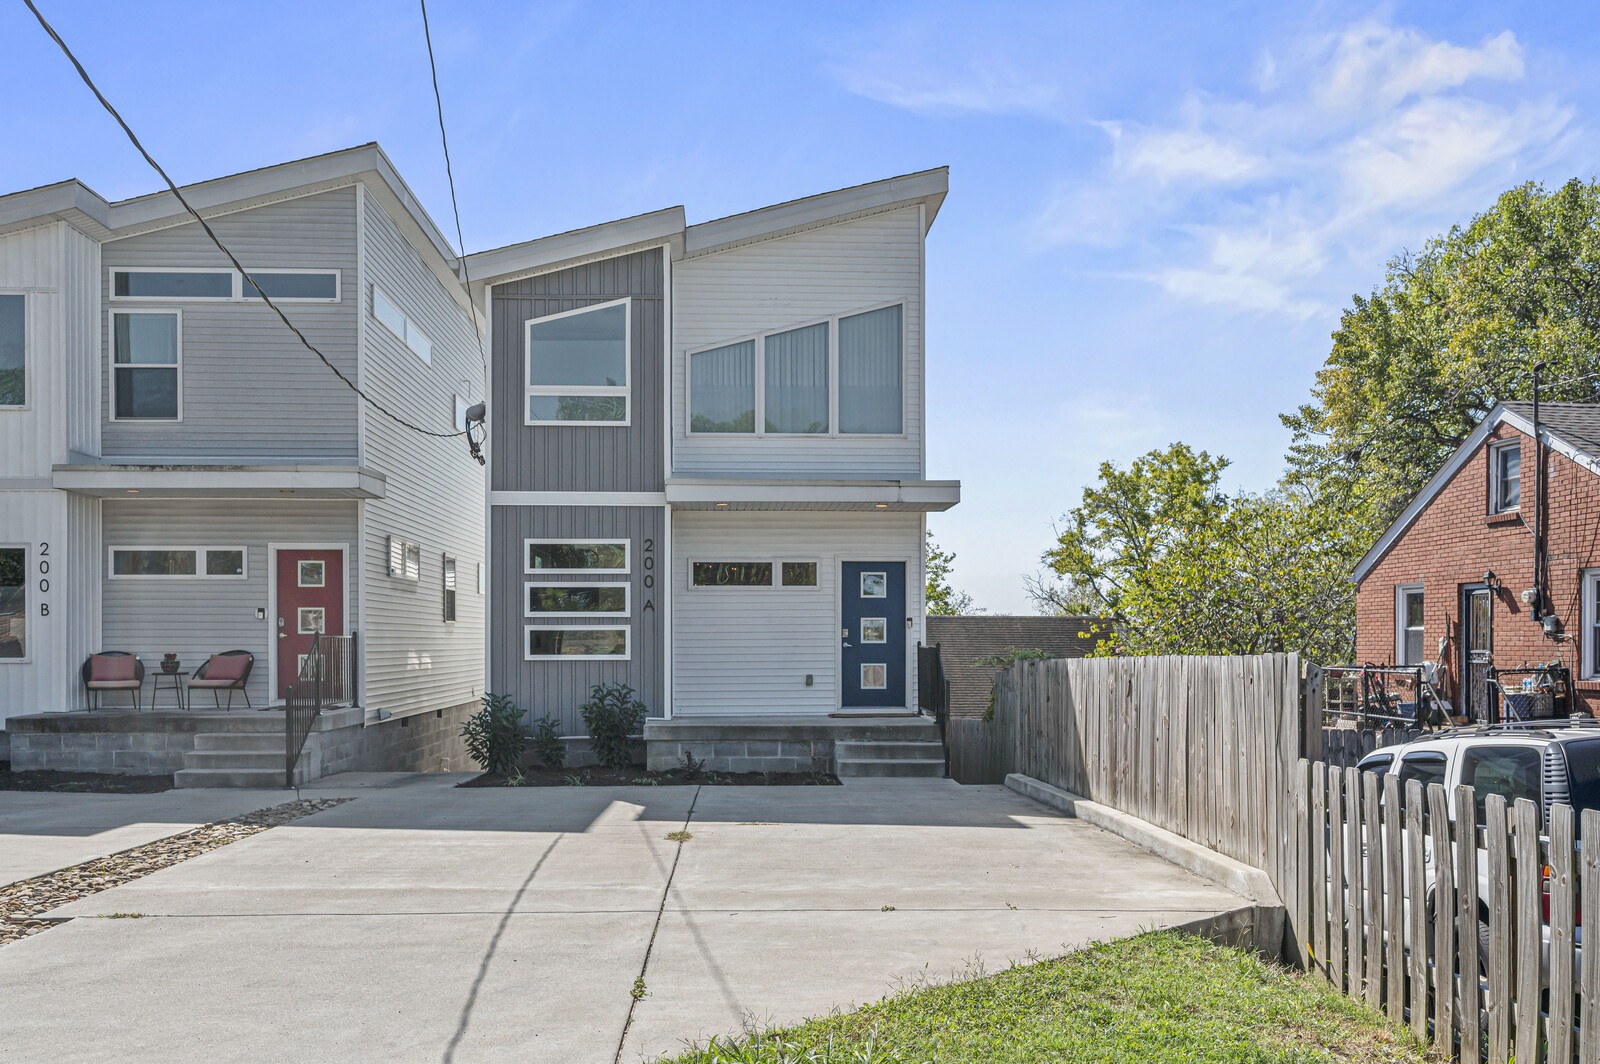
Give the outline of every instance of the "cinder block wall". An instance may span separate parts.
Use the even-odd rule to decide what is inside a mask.
[[[313,734],[308,740],[306,756],[312,759],[317,777],[350,771],[463,771],[474,769],[460,735],[463,722],[481,706],[479,702],[469,702],[446,709],[397,717],[377,723]]]
[[[1426,660],[1438,660],[1438,639],[1448,636],[1456,669],[1452,690],[1459,688],[1461,589],[1481,582],[1485,569],[1492,569],[1502,586],[1494,603],[1492,634],[1494,664],[1503,668],[1558,659],[1572,667],[1579,699],[1591,713],[1600,712],[1600,682],[1582,682],[1582,569],[1600,566],[1600,478],[1557,453],[1548,453],[1548,591],[1567,638],[1555,641],[1545,636],[1521,600],[1522,591],[1532,586],[1535,455],[1531,440],[1504,424],[1477,450],[1359,585],[1357,599],[1357,660],[1389,663],[1396,659],[1396,586],[1421,582],[1424,589],[1424,652]],[[1489,443],[1515,438],[1522,440],[1522,506],[1519,513],[1489,514]]]

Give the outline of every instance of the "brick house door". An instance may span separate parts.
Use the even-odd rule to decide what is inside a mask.
[[[1493,693],[1490,688],[1489,670],[1492,664],[1493,591],[1486,586],[1476,585],[1464,588],[1462,593],[1461,672],[1462,711],[1470,722],[1487,722],[1493,705]]]

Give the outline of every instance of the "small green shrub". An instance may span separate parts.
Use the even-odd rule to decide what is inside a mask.
[[[632,688],[624,684],[599,684],[592,688],[589,701],[581,707],[582,716],[589,733],[594,754],[602,765],[615,769],[627,769],[633,762],[631,736],[641,727],[646,715],[646,707],[636,696]]]
[[[523,711],[508,695],[484,694],[483,707],[464,722],[461,734],[470,756],[483,771],[509,776],[517,772],[526,741],[521,724]]]
[[[679,770],[686,779],[698,779],[704,771],[706,766],[706,760],[695,758],[691,750],[685,749],[680,753],[680,761]]]
[[[556,718],[546,715],[538,718],[534,723],[532,742],[535,755],[544,766],[553,769],[563,768],[567,752],[566,745],[560,737],[560,730]]]

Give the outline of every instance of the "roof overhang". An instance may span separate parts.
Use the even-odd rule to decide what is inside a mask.
[[[52,485],[59,490],[100,498],[247,498],[374,499],[386,496],[386,477],[370,468],[351,465],[261,465],[256,466],[89,464],[53,466]]]
[[[465,257],[463,278],[470,276],[473,287],[503,283],[523,277],[565,268],[598,258],[609,257],[681,239],[684,229],[684,207],[676,206],[473,254]]]
[[[1411,526],[1437,495],[1464,466],[1496,427],[1505,423],[1531,439],[1534,435],[1534,427],[1530,419],[1502,405],[1498,405],[1485,416],[1446,462],[1417,494],[1355,567],[1350,580],[1359,584]],[[1552,433],[1547,425],[1541,423],[1538,437],[1540,442],[1595,475],[1600,475],[1600,459]]]
[[[763,480],[729,480],[713,478],[672,478],[666,481],[666,500],[677,510],[792,510],[942,512],[960,503],[960,481]]]

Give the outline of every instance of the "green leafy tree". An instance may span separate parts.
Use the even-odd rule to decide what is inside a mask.
[[[954,553],[941,549],[934,540],[930,530],[925,537],[925,562],[927,614],[937,616],[967,615],[984,612],[976,607],[970,594],[957,591],[952,587],[950,580],[956,557]]]
[[[1308,488],[1322,505],[1339,508],[1371,538],[1388,524],[1497,401],[1531,399],[1533,364],[1546,362],[1544,399],[1591,402],[1600,400],[1600,361],[1600,183],[1573,180],[1550,192],[1533,182],[1506,191],[1489,210],[1390,263],[1384,284],[1343,312],[1328,359],[1316,378],[1311,401],[1282,420],[1294,433],[1285,483]]]

